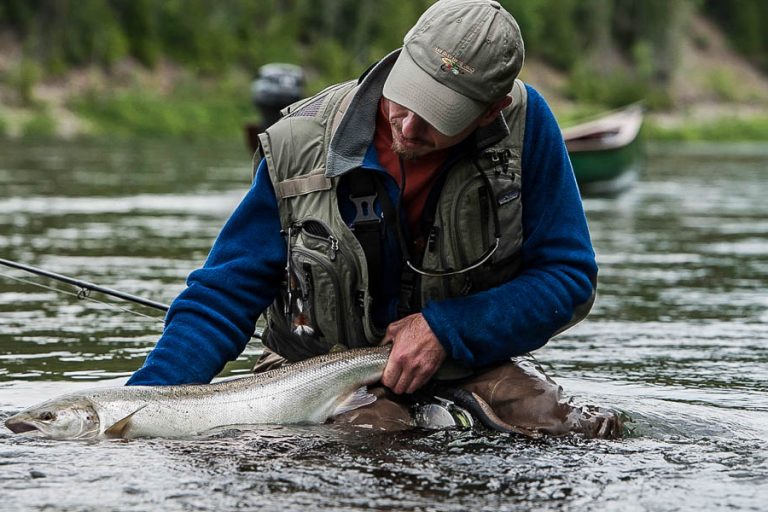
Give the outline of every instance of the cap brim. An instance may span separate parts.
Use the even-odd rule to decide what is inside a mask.
[[[407,108],[415,113],[444,135],[451,136],[459,134],[485,111],[488,105],[460,94],[432,77],[412,60],[406,48],[403,48],[384,84],[383,93],[384,97]],[[438,69],[439,73],[449,73]]]

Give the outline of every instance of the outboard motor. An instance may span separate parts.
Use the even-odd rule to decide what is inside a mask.
[[[302,68],[296,65],[281,63],[271,63],[260,67],[258,78],[251,83],[251,96],[253,104],[260,110],[262,117],[262,130],[268,127],[280,118],[280,110],[290,104],[302,98],[304,93],[305,77]]]

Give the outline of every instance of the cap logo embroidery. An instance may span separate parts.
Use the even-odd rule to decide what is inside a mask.
[[[458,59],[442,48],[434,47],[433,49],[437,54],[441,56],[442,65],[439,67],[442,71],[451,73],[455,75],[466,74],[471,74],[475,72],[475,68],[472,67]]]
[[[443,64],[441,65],[440,69],[445,72],[449,72],[455,75],[464,74],[457,65],[455,60],[448,58],[444,57],[441,59]]]

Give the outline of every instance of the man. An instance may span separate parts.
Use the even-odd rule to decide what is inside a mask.
[[[440,0],[427,10],[404,38],[404,46],[375,64],[359,81],[339,84],[286,109],[285,117],[260,135],[262,159],[251,190],[223,228],[203,268],[190,274],[188,286],[172,304],[162,338],[128,384],[163,384],[207,382],[244,349],[258,317],[267,307],[266,351],[256,371],[339,349],[392,342],[393,347],[375,403],[336,420],[395,429],[413,421],[400,396],[420,390],[430,379],[453,379],[453,384],[477,393],[506,422],[549,433],[583,432],[589,435],[616,435],[620,422],[610,414],[587,412],[560,401],[560,388],[527,360],[517,357],[541,347],[554,335],[584,318],[593,303],[597,270],[581,202],[558,125],[540,94],[516,79],[525,54],[519,29],[513,17],[494,0]]]

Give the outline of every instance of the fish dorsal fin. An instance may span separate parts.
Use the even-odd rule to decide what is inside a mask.
[[[331,416],[336,416],[356,409],[370,404],[376,401],[376,396],[368,392],[366,386],[362,386],[345,398],[344,401],[339,404],[333,412]]]
[[[116,422],[104,431],[104,435],[109,438],[120,438],[124,437],[124,434],[130,423],[131,418],[138,412],[147,406],[146,404],[140,407],[128,415]]]

